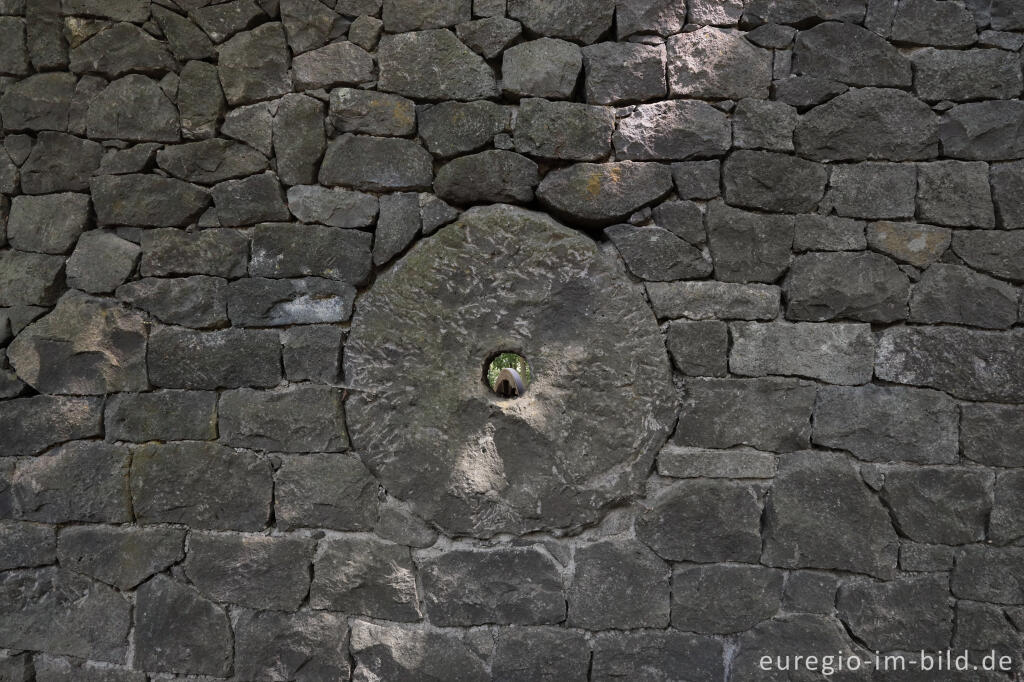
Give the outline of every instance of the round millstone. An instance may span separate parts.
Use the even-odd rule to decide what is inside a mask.
[[[608,505],[637,494],[675,420],[676,402],[664,340],[642,292],[591,239],[541,214],[507,206],[470,209],[460,220],[417,244],[358,300],[345,352],[345,375],[354,390],[346,405],[352,445],[391,494],[407,501],[419,515],[450,534],[489,537],[499,533],[570,532],[600,519]],[[504,399],[494,394],[484,380],[486,366],[498,351],[520,353],[530,364],[533,381],[523,397]]]

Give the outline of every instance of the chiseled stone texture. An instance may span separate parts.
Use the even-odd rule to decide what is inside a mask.
[[[572,626],[590,630],[642,628],[664,628],[669,622],[669,566],[646,546],[635,540],[607,540],[577,548],[574,557],[574,570],[568,594],[568,623]]]
[[[827,383],[854,385],[867,383],[872,378],[874,357],[874,339],[869,325],[840,323],[827,324],[778,322],[769,324],[736,322],[730,325],[731,345],[729,366],[732,372],[742,376],[761,376],[772,375],[795,376],[821,380]]]
[[[413,622],[421,619],[415,571],[409,548],[370,536],[350,536],[321,542],[313,565],[313,577],[309,592],[309,603],[314,608],[401,622]]]

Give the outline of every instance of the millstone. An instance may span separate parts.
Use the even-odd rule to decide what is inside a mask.
[[[540,214],[503,205],[468,210],[460,220],[419,243],[359,299],[345,351],[345,377],[354,390],[346,405],[353,448],[392,494],[407,501],[418,514],[450,534],[482,537],[542,530],[564,533],[599,520],[609,505],[637,494],[675,419],[675,397],[665,345],[654,316],[638,286],[591,239]],[[499,352],[518,352],[530,365],[533,379],[522,398],[501,398],[484,381],[485,365]]]

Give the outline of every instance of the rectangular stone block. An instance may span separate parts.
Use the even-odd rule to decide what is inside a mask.
[[[344,281],[357,285],[364,283],[370,273],[372,234],[367,232],[314,225],[304,225],[284,223],[270,223],[256,226],[253,232],[252,258],[249,272],[252,276],[280,278],[315,276]]]
[[[314,609],[322,609],[401,622],[417,621],[421,619],[414,568],[409,548],[381,540],[371,536],[350,536],[321,542],[315,560],[313,581],[310,590],[310,606]]]
[[[281,336],[283,347],[283,360],[286,378],[293,382],[303,382],[308,381],[331,384],[341,381],[342,348],[344,333],[339,327],[325,325],[296,327],[283,330]]]
[[[281,380],[281,352],[279,332],[271,330],[254,330],[232,329],[206,332],[172,327],[161,327],[154,330],[150,336],[147,361],[150,382],[157,387],[208,390],[249,386],[266,387],[276,386]]]
[[[734,374],[749,376],[779,375],[804,377],[836,384],[855,385],[867,383],[872,379],[874,356],[874,338],[869,324],[826,324],[777,322],[768,324],[735,322],[730,325],[732,340],[729,365]]]
[[[781,296],[779,287],[761,284],[740,284],[710,281],[658,283],[647,283],[646,287],[651,304],[659,320],[683,318],[698,320],[721,319],[772,320],[778,316]]]
[[[667,330],[667,345],[674,364],[679,371],[688,376],[711,376],[722,377],[726,375],[728,370],[728,348],[729,344],[728,327],[724,322],[714,321],[698,321],[690,322],[678,320],[670,323]]]
[[[1024,448],[1020,447],[1024,440],[1024,407],[1017,405],[980,404],[974,403],[961,405],[960,444],[964,456],[973,461],[990,466],[1009,467],[1024,467]]]
[[[139,273],[147,277],[162,277],[184,275],[206,275],[218,277],[235,278],[246,275],[248,255],[248,238],[240,231],[228,229],[215,228],[192,232],[169,228],[144,231],[141,237],[142,256]]]
[[[235,674],[242,679],[272,679],[277,676],[298,682],[318,682],[322,680],[345,681],[349,679],[348,644],[349,630],[345,615],[327,612],[307,611],[291,614],[269,611],[239,610],[233,626],[235,641]]]
[[[29,568],[54,563],[56,559],[56,527],[41,524],[17,521],[0,521],[0,571],[15,568]],[[0,680],[4,679],[0,673]]]
[[[296,385],[277,392],[262,392],[249,389],[226,391],[221,396],[219,406],[221,441],[232,446],[279,452],[337,452],[348,449],[349,443],[345,425],[341,390],[319,385]]]
[[[228,314],[234,326],[261,327],[343,322],[350,318],[356,293],[355,288],[349,283],[320,278],[287,279],[245,278],[230,283],[228,290]]]
[[[744,448],[723,450],[666,445],[659,454],[657,460],[659,475],[677,478],[698,478],[765,479],[774,477],[777,468],[775,454]]]
[[[217,396],[216,392],[163,390],[150,393],[123,393],[110,396],[106,402],[104,420],[108,440],[119,441],[142,442],[154,440],[170,441],[179,440],[211,440],[216,438],[217,432],[216,406]]]
[[[92,398],[40,395],[0,402],[0,433],[4,434],[0,448],[0,456],[15,456],[36,455],[53,445],[70,440],[100,436],[103,432],[102,420],[103,398]]]
[[[861,250],[866,249],[865,224],[860,221],[834,216],[803,215],[794,217],[794,250],[798,252],[809,251],[830,251]]]
[[[276,474],[275,499],[275,516],[278,524],[288,527],[328,528],[341,531],[372,531],[378,521],[378,483],[357,456],[351,454],[331,453],[284,456]]]

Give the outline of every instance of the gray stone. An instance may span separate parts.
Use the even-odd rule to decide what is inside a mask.
[[[1024,261],[1021,256],[1024,251],[1024,233],[1016,231],[1012,232],[973,230],[955,232],[953,238],[953,250],[967,265],[999,277],[1014,280],[1024,280]]]
[[[242,679],[286,679],[298,682],[317,682],[321,680],[332,680],[343,682],[349,679],[348,646],[348,625],[343,614],[310,611],[288,614],[270,611],[241,610],[233,616],[233,628],[235,640],[235,675]]]
[[[156,158],[159,166],[175,177],[190,182],[209,185],[236,178],[240,178],[262,172],[268,168],[267,159],[260,153],[244,144],[222,139],[212,139],[166,147],[157,153]]]
[[[54,254],[64,254],[70,251],[88,225],[90,204],[89,196],[84,194],[65,193],[39,196],[15,196],[12,202],[8,221],[7,234],[11,246],[18,250]]]
[[[906,541],[901,544],[900,557],[900,568],[905,571],[922,572],[947,572],[952,570],[955,558],[956,548],[940,545],[931,545]]]
[[[66,397],[45,395],[39,395],[0,402],[0,429],[5,434],[0,455],[9,457],[37,455],[52,446],[71,440],[101,436],[103,432],[102,421],[103,402],[101,398]]]
[[[180,391],[158,391],[138,394],[127,393],[110,396],[106,401],[104,419],[107,437],[111,440],[135,442],[179,440],[211,440],[216,438],[216,394],[212,392]]]
[[[283,360],[286,378],[290,381],[309,381],[332,384],[340,380],[343,333],[338,327],[332,325],[296,327],[284,330],[281,335]]]
[[[780,457],[779,472],[767,501],[763,560],[767,565],[789,568],[816,568],[863,573],[885,579],[893,578],[897,556],[898,541],[885,508],[869,490],[848,460],[841,455],[818,452],[802,452]]]
[[[7,193],[13,193],[18,191],[20,178],[18,168],[5,149],[0,152],[0,191]],[[0,226],[0,243],[3,243],[3,228]],[[9,200],[5,195],[4,202],[9,205]],[[5,206],[5,215],[9,206]]]
[[[214,57],[215,53],[212,42],[203,31],[187,19],[158,5],[152,5],[153,16],[160,28],[162,33],[175,57],[181,61],[208,59]]]
[[[606,42],[585,47],[582,52],[585,72],[585,93],[587,102],[593,104],[617,104],[648,101],[663,98],[667,93],[665,74],[666,64],[666,52],[664,47],[631,43]]]
[[[380,214],[375,231],[373,257],[375,265],[383,265],[407,248],[419,233],[421,228],[420,196],[415,193],[398,193],[380,197]]]
[[[683,160],[724,154],[730,146],[731,134],[728,117],[707,103],[695,101],[674,100],[637,106],[629,116],[620,120],[613,139],[617,158],[631,160]]]
[[[1024,476],[1020,471],[999,472],[996,482],[994,493],[994,502],[989,523],[989,535],[993,541],[999,544],[1006,544],[1018,540],[1024,533],[1024,506],[1020,503],[1024,492]]]
[[[91,182],[92,198],[98,226],[121,225],[148,227],[171,227],[186,226],[199,217],[209,204],[209,196],[206,190],[180,180],[151,175],[126,174],[94,177]]]
[[[576,549],[572,582],[568,592],[568,621],[571,626],[593,630],[613,628],[666,627],[669,621],[669,567],[656,554],[636,540],[607,540],[582,546]]]
[[[1017,33],[991,30],[982,30],[979,35],[978,40],[978,46],[983,47],[993,47],[1015,52],[1020,50],[1024,45],[1024,38]]]
[[[117,78],[129,72],[138,72],[159,75],[176,69],[176,64],[165,44],[154,38],[137,26],[130,23],[114,23],[103,29],[70,51],[70,70],[75,73],[97,73],[108,78]]]
[[[362,15],[377,16],[381,14],[382,4],[382,0],[338,0],[335,10],[343,15],[356,17]]]
[[[241,179],[224,181],[214,186],[211,193],[221,225],[228,227],[252,225],[262,222],[288,220],[291,216],[286,206],[280,182],[277,176],[271,171]]]
[[[435,529],[413,513],[405,506],[390,498],[379,507],[379,517],[373,532],[380,537],[396,543],[416,548],[426,548],[435,544],[439,535]]]
[[[353,286],[345,282],[320,278],[286,279],[244,278],[228,284],[227,303],[228,316],[234,326],[247,327],[268,327],[307,324],[344,322],[350,318],[356,292]]]
[[[562,40],[551,38],[542,38],[513,46],[504,52],[502,64],[503,91],[514,96],[565,99],[571,98],[583,67],[583,55],[579,46]]]
[[[680,673],[692,680],[705,680],[724,679],[723,647],[721,642],[708,637],[684,633],[669,629],[664,631],[613,632],[601,633],[595,637],[590,679],[594,682],[612,682],[633,677],[641,670],[645,680],[652,682],[667,682],[680,679]]]
[[[153,385],[160,387],[210,390],[246,386],[269,387],[276,386],[281,378],[279,334],[275,331],[231,329],[207,332],[171,327],[158,327],[151,334],[148,355],[149,376]]]
[[[929,107],[904,91],[891,89],[865,88],[847,92],[805,114],[796,128],[794,140],[798,154],[815,160],[830,161],[882,159],[896,161],[927,159],[936,156],[938,151],[938,119]]]
[[[773,81],[772,88],[773,95],[776,99],[796,108],[803,110],[822,104],[848,91],[850,88],[844,84],[824,79],[808,76],[793,76]]]
[[[67,286],[90,293],[108,293],[113,291],[131,276],[139,259],[141,251],[139,246],[108,232],[92,231],[83,234],[79,239],[74,251],[68,260],[66,270]]]
[[[653,216],[654,224],[667,229],[695,246],[703,246],[706,242],[706,232],[704,226],[704,215],[699,205],[690,201],[667,201],[653,208]]]
[[[1015,324],[1018,318],[1019,294],[1016,288],[1006,283],[959,265],[936,263],[927,269],[914,287],[910,302],[910,321],[930,324],[947,323],[998,329],[1005,329]]]
[[[1012,617],[1002,608],[996,606],[966,601],[959,601],[956,606],[956,627],[953,637],[953,646],[965,650],[1007,652],[1020,650],[1024,643],[1021,636],[1012,623]]]
[[[1020,7],[1015,3],[1009,0],[993,0],[990,7],[992,27],[999,30],[1019,30],[1024,28],[1024,16]]]
[[[497,96],[498,90],[493,72],[483,59],[473,52],[448,30],[438,29],[395,35],[385,35],[381,39],[377,54],[380,70],[378,85],[380,90],[416,99],[437,100],[474,100]],[[447,68],[437,69],[434,65],[444,63]]]
[[[715,565],[711,566],[686,566],[676,568],[673,574],[673,627],[684,631],[708,634],[731,634],[745,631],[774,616],[780,610],[784,574],[778,570],[756,566]]]
[[[478,150],[491,144],[494,137],[499,133],[511,131],[511,109],[486,101],[479,101],[466,103],[445,102],[419,110],[419,133],[429,151],[434,155],[446,158]]]
[[[1016,547],[1001,548],[978,544],[961,548],[957,555],[955,565],[951,577],[951,588],[953,595],[961,599],[970,599],[1000,604],[1024,604],[1024,548]]]
[[[185,524],[198,529],[253,531],[262,530],[269,520],[273,483],[270,465],[251,453],[236,451],[214,443],[187,442],[171,444],[148,444],[133,448],[131,476],[132,504],[138,524],[170,523]]]
[[[123,662],[126,654],[132,607],[126,598],[111,588],[74,573],[56,568],[45,568],[36,570],[19,570],[0,573],[0,645],[12,649],[44,650],[49,653],[68,655],[106,662]]]
[[[927,101],[951,100],[960,101],[983,99],[1010,99],[1020,96],[1022,88],[1021,64],[1018,55],[1007,51],[991,49],[963,50],[939,50],[928,48],[914,53],[914,88],[917,95]]]
[[[67,131],[70,107],[75,93],[76,79],[72,73],[56,73],[35,74],[6,88],[0,98],[0,113],[6,131],[26,130],[39,131],[46,130]]]
[[[408,548],[368,536],[350,536],[321,542],[315,560],[312,584],[310,588],[310,606],[315,609],[325,609],[401,622],[419,621],[420,616],[414,568]],[[352,650],[359,651],[353,633]]]
[[[286,277],[319,276],[348,282],[355,285],[365,282],[371,271],[371,250],[372,234],[366,232],[314,225],[276,224],[258,225],[253,232],[252,257],[249,274],[256,276],[279,278]]]
[[[265,102],[251,105],[239,107],[227,113],[221,127],[221,134],[244,142],[268,156],[272,154],[272,136],[273,116],[269,107]]]
[[[115,139],[132,141],[177,142],[179,138],[179,115],[174,105],[161,89],[157,82],[145,76],[132,74],[111,82],[102,92],[92,99],[88,107],[87,120],[88,137],[95,139]]]
[[[508,0],[507,7],[509,16],[522,22],[529,31],[540,35],[561,38],[584,44],[594,43],[611,28],[615,6],[615,0],[596,0],[592,2],[584,2],[576,0],[560,3],[551,3],[544,0]]]
[[[794,320],[821,321],[846,318],[866,322],[890,322],[906,318],[910,287],[908,278],[893,261],[879,254],[868,252],[839,252],[835,253],[807,253],[796,258],[785,281],[784,290],[788,299],[786,318]]]
[[[829,173],[825,166],[787,155],[761,151],[736,151],[730,155],[723,165],[723,184],[725,201],[730,204],[746,208],[794,213],[813,212],[823,197]]]
[[[28,75],[30,71],[29,57],[26,40],[26,27],[24,18],[6,17],[0,17],[0,45],[4,45],[0,50],[0,74],[23,77]]]
[[[791,253],[794,235],[794,222],[790,217],[767,215],[744,211],[730,207],[720,202],[714,202],[708,207],[707,224],[709,246],[714,260],[716,279],[728,282],[775,282],[786,272],[792,259]]]
[[[807,216],[798,216],[794,221],[795,226],[793,247],[796,252],[813,251],[832,251],[863,250],[867,247],[868,241],[865,235],[865,226],[863,222],[834,216],[824,216],[811,215]],[[833,168],[833,179],[836,172]]]
[[[948,3],[937,0],[901,0],[894,16],[891,28],[891,38],[896,41],[920,45],[933,45],[945,47],[966,47],[976,40],[976,27],[975,20],[968,8],[958,3]]]
[[[374,80],[374,62],[372,56],[359,46],[349,42],[336,42],[315,50],[294,57],[292,64],[292,76],[296,90],[311,90],[319,88],[329,88],[340,85],[357,85]]]
[[[1024,162],[1018,162],[994,164],[990,165],[990,178],[992,189],[992,197],[999,227],[1006,229],[1017,229],[1024,228],[1024,175]]]
[[[610,150],[612,133],[615,129],[615,118],[611,109],[570,102],[551,102],[541,99],[525,99],[520,104],[516,121],[514,140],[516,151],[538,157],[579,161],[597,161],[606,158]]]
[[[288,43],[293,53],[297,55],[322,46],[344,35],[350,23],[335,12],[333,3],[326,4],[315,0],[283,0],[280,4],[280,15],[285,31]]]
[[[135,665],[148,671],[178,672],[223,677],[228,675],[231,669],[233,648],[229,617],[224,609],[201,597],[198,591],[163,575],[158,575],[137,590],[133,639]]]
[[[925,386],[942,390],[962,399],[1019,402],[1024,394],[1024,370],[1020,333],[979,331],[952,327],[908,327],[889,329],[883,332],[878,345],[876,357],[876,377],[897,383]]]
[[[1024,102],[1017,100],[997,100],[957,105],[944,114],[940,122],[939,131],[944,156],[957,159],[998,161],[1024,158]]]
[[[637,227],[632,225],[622,224],[606,228],[605,233],[615,246],[630,272],[641,279],[653,281],[667,281],[700,278],[711,274],[713,267],[709,257],[705,256],[701,251],[669,231],[655,226]]]
[[[519,22],[502,17],[490,17],[459,24],[456,28],[457,37],[471,49],[487,59],[492,59],[498,56],[522,34],[522,28]]]
[[[284,457],[276,476],[275,515],[278,523],[288,527],[327,528],[344,531],[371,531],[377,521],[378,501],[378,484],[358,458],[347,454],[310,454]]]
[[[785,49],[791,46],[798,30],[792,27],[773,23],[767,23],[761,25],[747,33],[747,39],[751,42],[760,47],[771,49]]]
[[[1017,406],[987,404],[963,404],[961,408],[961,446],[964,456],[973,461],[986,465],[1004,467],[1017,467],[1024,466],[1024,452],[1016,444],[1024,441],[1024,410]]]
[[[37,254],[3,249],[0,253],[0,306],[39,305],[54,305],[64,288],[64,260],[63,256]]]
[[[224,114],[225,102],[216,66],[205,62],[193,61],[185,65],[181,72],[177,93],[177,103],[180,114],[182,135],[187,139],[204,139],[213,137]],[[258,170],[265,168],[263,164]]]
[[[867,383],[872,379],[874,356],[874,337],[868,324],[826,324],[777,322],[766,324],[754,322],[739,322],[729,325],[732,339],[729,366],[732,373],[743,376],[788,375],[815,379],[829,383],[850,385]]]
[[[375,50],[383,33],[383,22],[375,17],[361,15],[352,21],[348,35],[349,41],[363,48],[364,50],[371,51]]]
[[[43,131],[38,134],[30,155],[21,168],[21,189],[26,194],[42,194],[71,191],[88,191],[90,177],[99,167],[103,152],[102,146],[95,142],[57,132]]]
[[[469,20],[471,16],[471,0],[383,0],[383,20],[388,33],[401,33],[419,30],[448,27]]]
[[[918,165],[918,179],[917,216],[925,222],[959,227],[990,228],[995,226],[995,216],[988,176],[988,164],[980,162],[940,161]]]
[[[917,167],[912,164],[898,164],[883,162],[867,162],[865,163],[836,165],[832,169],[828,196],[829,202],[838,215],[856,218],[879,219],[913,218],[916,210],[917,178]]]
[[[674,365],[679,371],[688,376],[709,376],[722,377],[726,375],[728,370],[728,328],[725,323],[714,321],[688,322],[683,321],[673,321],[668,327],[666,343]]]
[[[227,282],[223,279],[199,275],[191,277],[165,279],[161,278],[147,278],[130,282],[117,288],[116,295],[118,299],[146,312],[164,323],[195,328],[209,328],[224,327],[228,325],[227,304]]]
[[[551,627],[536,627],[532,628],[509,628],[498,631],[495,636],[495,648],[491,666],[492,679],[496,682],[514,682],[525,679],[541,682],[587,682],[590,659],[590,646],[582,633]]]
[[[35,667],[35,682],[146,682],[146,677],[144,673],[110,665],[74,659],[52,657],[44,654],[36,656],[33,662]]]
[[[522,155],[502,150],[490,150],[452,160],[438,170],[434,186],[435,193],[445,201],[461,205],[484,202],[489,203],[530,203],[534,198],[534,190],[540,181],[538,165]]]
[[[56,529],[52,526],[20,521],[1,521],[0,526],[0,569],[5,571],[14,568],[27,568],[56,563]],[[0,679],[4,679],[0,671]]]
[[[607,225],[623,220],[637,210],[665,196],[673,188],[670,167],[655,163],[624,162],[598,164],[582,163],[548,172],[537,191],[538,198],[543,205],[572,221],[587,225]]]
[[[320,184],[331,186],[343,186],[359,190],[378,191],[402,191],[426,189],[430,187],[433,177],[432,159],[429,153],[413,141],[394,138],[381,138],[364,136],[344,135],[329,143],[319,174]]]
[[[873,650],[936,650],[948,645],[953,632],[953,614],[948,593],[947,580],[941,576],[923,576],[886,583],[855,583],[842,586],[838,592],[837,605],[839,616],[849,627],[853,635]]]
[[[926,467],[902,468],[885,470],[881,497],[890,510],[895,523],[903,535],[915,541],[949,545],[960,545],[984,540],[990,509],[990,496],[993,484],[993,474],[984,471],[955,469],[948,467]],[[998,526],[998,513],[994,513],[992,526]]]
[[[32,682],[36,680],[47,682],[43,677],[35,677],[36,672],[30,653],[25,652],[0,655],[0,678],[8,682]],[[41,660],[37,663],[40,667],[39,673],[45,674]],[[589,660],[589,650],[587,654]]]
[[[199,3],[206,6],[196,7],[190,11],[189,17],[195,23],[216,43],[220,43],[240,31],[250,28],[266,17],[259,5],[253,0],[229,0],[226,2],[214,4]]]
[[[430,623],[443,627],[498,624],[535,625],[560,623],[566,617],[566,602],[558,566],[549,555],[533,547],[513,547],[482,551],[468,550],[455,550],[421,561],[418,567],[424,594],[424,603]],[[613,586],[605,584],[603,588],[611,590]]]
[[[234,230],[214,228],[193,232],[174,229],[150,230],[143,232],[141,240],[142,254],[140,273],[147,277],[197,274],[233,278],[245,275],[248,252],[248,240],[244,234]]]
[[[775,455],[745,448],[738,449],[718,450],[667,445],[658,455],[658,473],[663,476],[678,478],[694,478],[765,479],[774,477],[776,470]]]
[[[869,224],[867,232],[867,240],[871,248],[917,267],[927,267],[943,256],[948,250],[952,237],[950,229],[914,223],[881,221]]]
[[[731,678],[737,682],[787,682],[796,678],[785,661],[794,661],[796,656],[806,657],[805,651],[826,652],[837,657],[832,664],[834,679],[846,682],[866,682],[873,679],[872,673],[866,666],[854,671],[847,669],[838,671],[838,658],[852,655],[860,657],[862,661],[871,660],[871,655],[853,643],[844,627],[832,617],[799,613],[786,615],[762,622],[740,636],[731,669],[734,673]],[[820,658],[815,665],[815,672],[809,672],[808,668],[802,668],[799,674],[806,674],[808,679],[821,676],[822,664]],[[766,671],[761,665],[762,658],[768,655],[772,662]],[[781,661],[783,665],[776,667],[775,661]],[[762,6],[764,0],[757,0]]]
[[[910,60],[876,33],[851,23],[841,22],[826,22],[798,33],[793,52],[793,73],[832,80],[856,86],[910,87],[912,78]]]
[[[185,530],[170,528],[130,528],[99,526],[77,526],[63,529],[60,535],[57,556],[62,567],[88,576],[124,591],[131,590],[154,574],[161,572],[184,557]]]
[[[783,102],[747,98],[740,101],[733,112],[733,134],[732,143],[736,148],[763,149],[778,151],[793,151],[793,132],[799,119],[796,109]]]
[[[376,197],[365,193],[336,188],[329,189],[314,185],[298,185],[288,189],[287,196],[289,209],[294,216],[301,221],[309,223],[318,223],[329,226],[346,228],[367,227],[373,224],[377,217],[378,209],[378,202]]]
[[[770,22],[788,24],[799,24],[814,20],[829,20],[859,22],[863,18],[866,0],[747,0],[743,17],[744,21],[756,24]]]
[[[616,0],[616,34],[618,39],[622,40],[634,34],[652,33],[663,36],[668,36],[680,32],[686,24],[686,2],[682,0]]]
[[[472,210],[410,251],[402,261],[378,278],[357,309],[345,350],[345,377],[355,386],[376,386],[376,397],[349,396],[346,409],[355,449],[391,494],[407,502],[425,519],[453,532],[483,537],[542,528],[573,528],[599,517],[604,503],[631,494],[667,435],[673,399],[663,339],[640,291],[624,279],[615,264],[589,239],[538,214],[499,206]],[[480,379],[480,367],[494,348],[509,344],[518,349],[536,371],[530,391],[518,401],[498,401]],[[583,381],[574,375],[572,392],[559,389],[567,379],[560,368],[569,346],[577,362],[587,364],[593,352],[602,356]],[[567,416],[551,433],[545,423],[521,421],[520,411],[533,405]],[[407,336],[402,322],[410,313],[398,303],[411,297],[419,302],[415,312],[418,334]],[[465,272],[486,253],[490,265],[454,287],[449,272]],[[621,363],[641,363],[630,372],[629,401],[621,399]],[[436,397],[428,411],[408,397],[427,385]],[[606,401],[613,401],[619,418],[613,423],[598,417]],[[417,465],[425,448],[439,457],[428,468]],[[589,320],[600,320],[601,334],[588,334]],[[516,330],[511,337],[495,337],[493,329]],[[445,346],[443,369],[436,366],[441,342]],[[476,309],[498,311],[497,316],[478,317]],[[559,267],[548,267],[547,258],[559,255]],[[576,345],[580,335],[591,340],[584,348]],[[436,325],[460,333],[430,331]],[[534,304],[543,290],[545,306]],[[579,434],[569,440],[558,434]],[[529,448],[511,444],[536,443]]]
[[[280,23],[266,23],[250,31],[239,33],[218,47],[218,68],[221,84],[228,103],[233,106],[274,98],[289,93],[292,88],[292,80],[289,71],[289,52],[284,29]]]
[[[424,627],[392,624],[378,624],[362,620],[353,620],[349,647],[355,662],[353,680],[399,680],[403,679],[456,680],[467,682],[487,682],[492,679],[482,655],[471,642],[464,641],[463,636],[449,631],[429,630]],[[432,652],[427,654],[410,655],[410,652]]]
[[[330,99],[330,120],[336,130],[342,132],[361,133],[380,136],[410,136],[416,132],[416,110],[413,102],[403,97],[371,91],[349,88],[338,88],[332,91]]]
[[[219,430],[221,440],[228,445],[280,452],[330,452],[348,449],[348,439],[345,426],[341,392],[333,388],[317,385],[297,385],[275,392],[263,392],[250,389],[239,389],[222,393],[219,404]]]
[[[711,99],[741,99],[745,97],[767,98],[772,75],[772,56],[770,52],[752,45],[739,34],[712,27],[706,26],[694,32],[679,34],[668,39],[668,85],[672,96]]]

